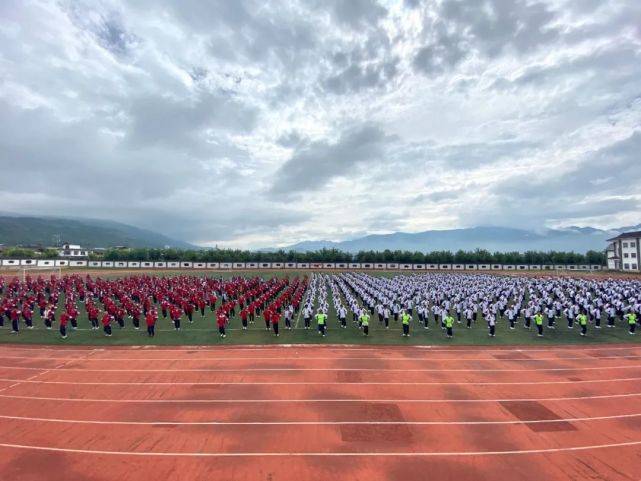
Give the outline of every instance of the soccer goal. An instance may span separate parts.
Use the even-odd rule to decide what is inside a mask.
[[[36,279],[40,277],[47,280],[54,276],[57,278],[61,278],[61,267],[47,266],[20,266],[16,271],[15,275],[25,282],[27,278]]]

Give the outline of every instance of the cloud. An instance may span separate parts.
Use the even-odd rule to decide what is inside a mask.
[[[137,0],[133,2],[79,0],[24,2],[0,2],[0,200],[4,210],[30,214],[83,215],[126,222],[194,242],[250,247],[291,244],[303,239],[342,239],[369,232],[412,231],[486,224],[534,228],[574,224],[607,227],[638,223],[641,107],[641,6],[638,2],[461,0],[384,2],[379,0],[294,0],[278,3],[255,0]]]
[[[361,164],[379,162],[384,152],[385,143],[390,140],[378,125],[369,124],[350,128],[343,132],[338,140],[332,143],[325,141],[314,142],[295,151],[293,155],[280,167],[276,173],[274,182],[270,189],[271,195],[280,195],[319,189],[325,186],[328,181],[335,177],[345,175]]]

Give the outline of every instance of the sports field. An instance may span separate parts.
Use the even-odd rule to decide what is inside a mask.
[[[0,352],[0,479],[33,480],[236,479],[287,480],[421,480],[430,479],[559,480],[574,479],[637,480],[641,471],[641,377],[641,347],[632,345],[482,348],[327,346],[197,347],[188,348],[130,347],[61,347],[5,345]]]
[[[463,324],[455,324],[453,338],[447,338],[441,329],[433,325],[426,331],[414,318],[410,337],[402,337],[401,322],[390,322],[390,328],[386,329],[373,318],[370,328],[370,335],[366,338],[351,320],[350,314],[347,329],[340,329],[335,309],[328,309],[327,337],[320,337],[316,329],[304,330],[300,311],[293,318],[293,329],[288,330],[281,326],[280,336],[276,338],[271,330],[267,330],[260,317],[244,331],[241,327],[238,312],[230,320],[226,339],[218,336],[215,314],[207,309],[204,316],[195,311],[192,324],[183,320],[180,332],[175,330],[169,317],[159,317],[155,338],[149,338],[144,329],[134,330],[129,319],[123,330],[114,325],[113,337],[105,337],[101,330],[92,330],[85,310],[79,304],[78,330],[70,329],[67,339],[62,339],[56,329],[47,330],[37,313],[34,314],[34,326],[32,330],[21,329],[19,335],[11,334],[9,322],[0,329],[0,343],[71,345],[207,345],[211,344],[224,345],[307,344],[334,344],[339,343],[373,345],[515,345],[620,343],[641,342],[638,336],[629,336],[625,325],[621,322],[614,328],[597,330],[590,328],[586,336],[581,338],[578,329],[569,330],[563,327],[566,323],[564,316],[558,319],[560,329],[546,330],[544,337],[539,338],[533,329],[524,329],[521,324],[512,331],[504,320],[497,321],[496,336],[490,338],[482,316],[467,330]],[[226,279],[236,276],[270,278],[310,276],[319,272],[290,270],[260,271],[148,271],[88,270],[63,270],[63,274],[89,275],[106,279],[118,279],[124,276],[141,275],[172,277],[184,275]],[[375,276],[389,278],[401,275],[398,271],[374,271],[369,273]],[[582,274],[585,279],[602,279],[605,274]],[[326,270],[324,274],[334,275],[340,272]],[[628,275],[616,277],[620,279],[636,279]],[[5,272],[0,274],[9,279],[12,275]]]

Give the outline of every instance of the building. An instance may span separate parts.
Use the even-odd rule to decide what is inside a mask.
[[[74,258],[87,257],[89,253],[88,249],[83,248],[79,245],[67,244],[63,244],[62,248],[58,252],[58,256],[62,258]]]
[[[636,272],[641,272],[641,231],[635,231],[621,234],[608,240],[609,244],[606,251],[608,268],[611,269]]]

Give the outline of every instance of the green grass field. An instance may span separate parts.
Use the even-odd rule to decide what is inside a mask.
[[[134,330],[128,318],[125,329],[120,329],[112,323],[113,337],[106,337],[101,330],[91,330],[83,306],[78,321],[78,330],[68,329],[68,339],[61,339],[55,323],[53,330],[46,330],[37,312],[34,315],[34,329],[28,331],[21,322],[20,334],[12,334],[8,322],[0,331],[0,343],[48,344],[61,345],[223,345],[246,344],[349,344],[448,345],[533,345],[556,344],[641,343],[641,335],[632,336],[628,334],[626,325],[619,321],[615,328],[597,330],[590,326],[586,337],[581,337],[577,325],[573,330],[568,329],[566,319],[559,319],[555,330],[545,329],[543,338],[537,337],[535,329],[527,330],[520,325],[514,330],[509,329],[505,320],[497,321],[496,337],[490,339],[485,322],[481,319],[470,329],[466,329],[464,324],[454,326],[454,338],[448,339],[440,328],[430,321],[430,329],[426,330],[415,320],[412,324],[410,338],[402,338],[400,322],[390,322],[389,330],[383,329],[374,315],[370,323],[370,334],[367,338],[351,321],[351,313],[348,317],[348,329],[340,329],[335,312],[330,308],[327,337],[323,338],[318,333],[313,322],[311,330],[303,330],[303,319],[294,317],[294,330],[284,329],[284,322],[280,323],[281,335],[275,338],[273,331],[266,331],[261,317],[245,331],[240,329],[240,317],[232,317],[226,339],[219,338],[213,312],[206,310],[204,319],[198,311],[194,315],[194,322],[190,325],[183,316],[181,332],[175,331],[169,318],[160,318],[156,327],[156,335],[153,339],[147,336],[143,319],[141,330]],[[260,272],[244,271],[241,275],[248,276],[258,275],[265,277],[310,274],[296,271]],[[236,272],[196,273],[191,270],[190,275],[200,275],[229,277],[240,273]],[[385,276],[398,275],[398,272],[376,272],[371,274]],[[101,276],[104,278],[122,276],[112,271]],[[153,275],[179,275],[187,272],[164,272]]]

